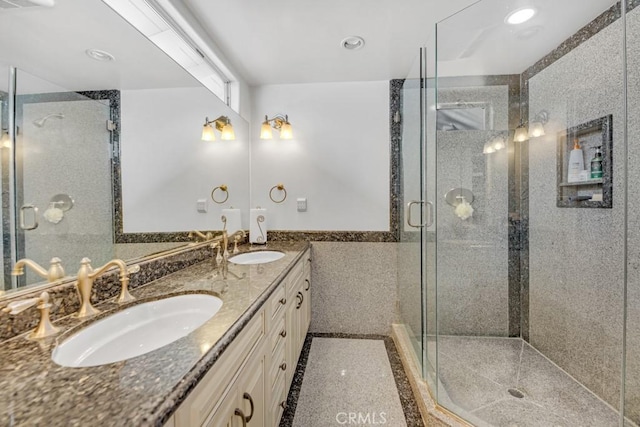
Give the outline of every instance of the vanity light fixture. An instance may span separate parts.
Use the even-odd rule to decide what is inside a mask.
[[[265,114],[265,119],[261,126],[260,139],[268,140],[273,138],[272,128],[280,132],[280,139],[289,140],[293,138],[292,126],[288,120],[288,115],[281,115],[279,114],[270,119]]]
[[[545,130],[544,125],[548,124],[549,118],[549,114],[547,110],[543,110],[536,114],[534,119],[531,123],[529,128],[529,132],[528,136],[531,138],[540,137],[545,135]]]
[[[524,7],[515,10],[509,13],[505,19],[505,23],[512,25],[517,25],[522,24],[530,20],[535,16],[537,12],[535,8],[531,7]]]
[[[229,118],[226,116],[219,116],[217,119],[210,120],[206,116],[203,127],[201,139],[204,141],[216,141],[214,127],[215,125],[215,129],[221,132],[221,140],[235,140],[235,135],[234,130]]]

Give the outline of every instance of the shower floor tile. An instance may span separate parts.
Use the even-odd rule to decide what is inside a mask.
[[[378,424],[399,427],[407,426],[403,410],[384,342],[379,340],[331,338],[322,338],[314,337],[312,342],[293,421],[293,427],[317,427],[338,426],[352,424],[374,425]]]
[[[619,417],[617,412],[591,392],[521,339],[447,336],[438,339],[438,359],[440,378],[438,397],[440,403],[477,426],[560,427],[605,427],[618,425]],[[523,397],[516,397],[509,393],[509,389],[514,389],[522,393]]]

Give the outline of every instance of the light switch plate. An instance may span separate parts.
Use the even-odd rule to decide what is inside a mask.
[[[305,198],[298,198],[297,201],[297,211],[299,212],[303,212],[307,211],[307,199]]]
[[[197,202],[197,211],[200,213],[207,213],[208,209],[207,203],[207,199],[198,199]]]

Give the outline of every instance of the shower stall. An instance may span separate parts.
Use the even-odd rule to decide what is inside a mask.
[[[439,22],[406,79],[393,82],[403,122],[395,134],[400,148],[402,222],[398,255],[399,309],[403,333],[412,344],[412,355],[438,407],[475,426],[640,426],[640,215],[640,43],[640,1],[582,0],[482,0]]]

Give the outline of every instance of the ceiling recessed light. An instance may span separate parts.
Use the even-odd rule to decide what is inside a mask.
[[[506,18],[505,17],[505,22],[511,25],[516,25],[521,24],[528,21],[534,17],[536,13],[536,9],[529,7],[518,9],[508,14]]]
[[[360,49],[364,46],[365,42],[363,38],[358,36],[349,36],[341,41],[341,43],[340,43],[342,47],[348,50],[356,50]]]
[[[89,57],[97,61],[106,62],[111,61],[115,61],[115,57],[111,54],[108,52],[101,50],[91,48],[93,49],[87,49],[85,52]]]

